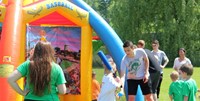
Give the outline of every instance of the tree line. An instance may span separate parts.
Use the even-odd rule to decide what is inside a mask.
[[[200,8],[200,0],[85,0],[88,4],[102,16],[112,27],[116,32],[122,41],[129,40],[136,44],[139,39],[145,40],[146,44],[146,48],[152,50],[151,44],[152,40],[157,39],[160,43],[160,49],[164,51],[167,55],[170,60],[168,65],[170,68],[173,64],[174,60],[178,55],[178,49],[182,47],[186,49],[186,55],[192,62],[193,66],[200,66]]]

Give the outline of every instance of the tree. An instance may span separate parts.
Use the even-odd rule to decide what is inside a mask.
[[[111,20],[111,24],[122,40],[131,40],[135,43],[140,39],[144,39],[147,43],[147,48],[151,49],[151,41],[154,39],[158,39],[160,42],[160,48],[165,51],[168,56],[170,60],[169,66],[172,66],[174,59],[177,55],[178,48],[183,47],[188,50],[187,55],[192,61],[194,65],[199,65],[199,62],[195,59],[200,58],[193,54],[200,54],[198,46],[200,45],[199,38],[200,38],[198,33],[200,33],[199,27],[200,25],[200,1],[190,0],[112,0],[110,10],[108,14]]]

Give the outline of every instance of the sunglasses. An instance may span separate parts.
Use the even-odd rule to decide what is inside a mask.
[[[158,46],[156,44],[152,44],[153,47]]]

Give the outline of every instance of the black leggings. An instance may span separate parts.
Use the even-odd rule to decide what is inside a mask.
[[[160,90],[161,85],[163,78],[163,72],[160,76],[160,78],[157,89],[157,98],[159,98]]]

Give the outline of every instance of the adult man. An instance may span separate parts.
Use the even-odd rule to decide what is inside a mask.
[[[144,40],[140,40],[138,41],[137,46],[138,48],[143,48],[145,51],[149,59],[149,73],[150,73],[150,80],[152,81],[150,82],[151,88],[152,88],[153,99],[154,99],[154,101],[157,101],[157,87],[158,87],[159,81],[160,80],[160,71],[161,71],[160,65],[158,64],[157,60],[151,52],[150,50],[147,49],[144,49],[145,48],[145,41]]]
[[[135,96],[137,92],[138,85],[140,85],[142,92],[145,97],[146,101],[153,101],[151,87],[149,84],[148,77],[149,79],[149,61],[147,56],[144,50],[140,48],[138,48],[134,49],[134,46],[132,42],[130,41],[126,41],[125,43],[124,41],[123,47],[126,54],[123,58],[121,64],[121,68],[120,75],[122,80],[124,80],[125,76],[127,77],[128,91],[128,101],[135,101]]]
[[[152,49],[152,54],[156,57],[161,69],[161,71],[159,83],[157,89],[157,98],[159,98],[160,88],[162,82],[163,74],[163,70],[169,61],[169,60],[164,51],[159,50],[159,41],[158,40],[154,40],[152,43],[153,51]]]

